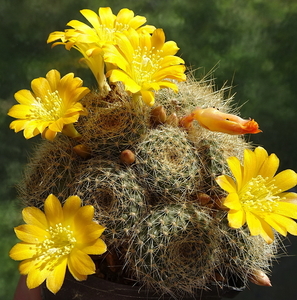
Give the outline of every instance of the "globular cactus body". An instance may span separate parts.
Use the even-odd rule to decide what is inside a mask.
[[[173,295],[191,294],[196,288],[205,289],[215,281],[219,285],[230,283],[229,278],[237,278],[245,284],[255,269],[267,271],[277,246],[264,244],[261,239],[249,236],[244,229],[236,232],[223,223],[222,211],[218,210],[220,199],[225,195],[214,180],[216,176],[229,171],[225,159],[231,156],[241,157],[243,150],[250,146],[242,137],[215,132],[211,132],[195,123],[191,129],[187,130],[178,126],[178,120],[196,107],[216,106],[228,112],[231,99],[224,100],[221,92],[214,92],[209,82],[197,82],[191,79],[179,85],[179,93],[175,94],[163,89],[156,97],[156,105],[163,107],[154,111],[152,119],[149,108],[130,101],[126,93],[116,85],[105,99],[93,92],[86,96],[83,103],[89,113],[87,117],[81,117],[75,127],[83,136],[76,140],[59,136],[52,142],[46,142],[37,151],[30,163],[20,190],[20,195],[26,204],[42,207],[46,194],[55,193],[62,201],[72,194],[78,194],[86,204],[93,204],[97,221],[106,227],[104,234],[110,253],[117,256],[116,262],[121,265],[115,272],[125,272],[130,276],[133,283],[158,289],[161,293],[169,292]],[[88,155],[80,157],[72,148],[82,144]],[[122,158],[128,153],[130,159],[126,161]],[[114,269],[109,264],[109,271]]]

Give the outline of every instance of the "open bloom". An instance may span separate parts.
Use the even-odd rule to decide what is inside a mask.
[[[170,88],[177,92],[178,90],[177,86],[172,80],[182,81],[186,80],[184,61],[180,57],[174,56],[179,49],[174,41],[165,42],[165,35],[162,29],[156,29],[151,36],[147,31],[139,33],[132,28],[124,33],[117,33],[117,45],[107,45],[103,47],[104,51],[104,58],[106,62],[116,65],[119,69],[113,69],[107,74],[112,82],[120,81],[124,83],[125,89],[133,94],[141,95],[144,102],[150,106],[154,104],[154,91],[164,88]]]
[[[83,56],[86,63],[93,73],[98,83],[100,89],[104,91],[108,88],[105,77],[104,70],[104,65],[102,47],[107,44],[113,44],[116,42],[115,33],[124,31],[130,28],[143,31],[152,32],[156,27],[148,25],[142,26],[146,22],[146,18],[141,16],[134,16],[134,12],[126,8],[120,10],[118,15],[114,15],[110,7],[101,7],[98,11],[98,15],[93,11],[88,9],[84,9],[79,12],[86,18],[93,27],[91,27],[84,23],[77,20],[70,21],[67,25],[73,28],[67,29],[63,32],[57,31],[50,34],[47,41],[49,43],[54,41],[61,40],[61,42],[54,43],[53,46],[60,44],[63,44],[67,50],[70,50],[72,47],[79,51]]]
[[[79,101],[83,97],[90,92],[88,88],[82,86],[82,80],[76,76],[74,79],[74,74],[70,73],[61,78],[60,73],[56,70],[51,70],[46,74],[46,78],[41,77],[33,80],[31,83],[32,92],[25,89],[18,91],[14,96],[19,103],[15,105],[9,110],[8,115],[17,119],[10,124],[10,128],[18,132],[24,129],[24,135],[26,139],[32,138],[40,133],[48,140],[53,140],[58,132],[62,132],[73,137],[80,135],[74,128],[72,124],[76,122],[81,114],[86,116],[87,112]]]
[[[27,286],[31,289],[37,287],[45,280],[47,287],[51,292],[56,293],[61,287],[63,283],[67,265],[70,272],[77,281],[85,280],[89,274],[95,273],[95,265],[88,254],[100,255],[106,251],[106,245],[100,237],[105,228],[93,221],[94,211],[94,207],[90,205],[81,207],[81,199],[77,196],[70,196],[62,207],[60,201],[52,194],[46,198],[44,205],[44,212],[35,207],[26,207],[22,212],[24,221],[28,224],[21,225],[15,228],[16,235],[22,241],[14,246],[10,252],[10,257],[15,260],[22,260],[19,266],[20,274],[27,275]]]
[[[268,155],[265,149],[261,147],[258,147],[253,151],[246,149],[244,153],[244,162],[242,166],[239,159],[235,157],[230,157],[227,161],[235,179],[223,174],[217,178],[217,182],[228,194],[223,203],[229,209],[228,214],[229,225],[234,228],[239,228],[246,223],[252,235],[261,235],[267,243],[271,243],[274,239],[274,234],[272,228],[286,237],[287,232],[297,236],[297,223],[292,218],[297,219],[297,194],[292,192],[285,192],[297,185],[297,174],[292,170],[285,170],[275,175],[279,165],[279,160],[275,154]]]

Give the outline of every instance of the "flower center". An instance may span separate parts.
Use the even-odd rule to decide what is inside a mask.
[[[38,258],[37,258],[40,264],[46,263],[47,268],[53,269],[58,262],[61,257],[67,255],[71,252],[75,245],[76,241],[75,237],[73,235],[73,231],[71,230],[69,224],[66,228],[60,223],[53,227],[49,227],[46,231],[49,233],[50,237],[46,239],[41,243],[37,247],[37,251],[36,253]]]
[[[240,200],[247,211],[248,210],[252,210],[260,212],[272,212],[278,204],[280,197],[276,195],[275,188],[277,187],[270,182],[268,186],[266,179],[259,175],[256,177],[252,178],[246,186],[242,190],[239,195]]]
[[[141,85],[146,82],[151,82],[153,76],[156,72],[156,71],[160,69],[160,65],[163,58],[161,56],[162,50],[154,51],[153,53],[154,47],[150,50],[147,49],[147,47],[142,48],[138,47],[139,48],[135,49],[131,66],[132,72],[132,77],[138,85],[142,86]]]
[[[98,43],[100,46],[100,47],[104,45],[107,42],[111,43],[115,43],[115,33],[118,32],[122,32],[129,29],[129,25],[116,22],[114,28],[110,28],[103,24],[104,25],[99,25],[99,29],[97,33],[98,37]]]
[[[43,99],[36,97],[36,101],[33,104],[31,110],[32,116],[31,114],[30,118],[35,119],[40,119],[44,121],[50,121],[57,120],[61,117],[61,113],[63,105],[63,101],[60,96],[58,91],[53,92],[47,91],[47,95],[44,95]]]

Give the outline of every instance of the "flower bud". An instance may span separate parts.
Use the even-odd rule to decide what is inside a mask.
[[[154,125],[157,125],[164,124],[167,118],[166,112],[163,106],[159,106],[153,109],[152,108],[151,115],[151,120]]]
[[[252,274],[250,275],[249,280],[253,283],[262,286],[272,286],[269,277],[261,270],[254,270]]]
[[[135,162],[136,158],[135,154],[130,150],[127,149],[127,150],[122,151],[120,155],[120,159],[121,163],[128,165],[130,165]]]

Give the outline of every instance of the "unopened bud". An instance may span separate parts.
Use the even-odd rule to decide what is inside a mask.
[[[120,159],[121,163],[128,165],[130,165],[135,162],[136,158],[135,154],[130,150],[127,149],[127,150],[122,151],[120,155]]]
[[[210,196],[204,193],[198,193],[197,198],[198,201],[202,206],[207,204],[212,200]]]
[[[73,149],[76,154],[84,158],[87,158],[91,156],[91,152],[89,148],[86,146],[82,144],[80,144],[75,146],[74,145]]]
[[[163,106],[159,106],[153,109],[152,108],[151,115],[151,119],[153,124],[156,125],[164,124],[167,118],[166,112]]]
[[[166,120],[166,124],[167,124],[174,127],[178,127],[179,121],[178,117],[177,117],[176,113],[172,113],[171,116],[170,114]]]
[[[262,286],[272,286],[269,277],[261,270],[254,270],[252,274],[250,275],[249,280],[253,283]]]

